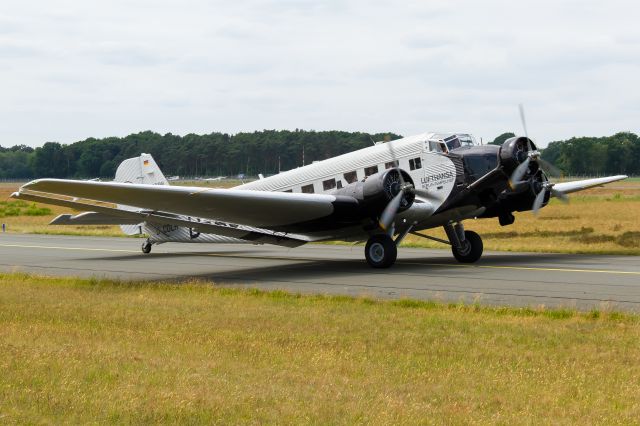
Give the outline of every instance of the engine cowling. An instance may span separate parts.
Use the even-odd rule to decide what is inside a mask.
[[[377,217],[397,194],[400,190],[401,185],[400,174],[402,174],[403,182],[413,185],[413,181],[408,173],[399,168],[391,168],[384,171],[369,176],[362,180],[350,184],[345,187],[334,192],[335,195],[340,195],[349,196],[355,198],[363,209],[365,214]],[[398,210],[400,212],[410,208],[415,199],[415,195],[412,191],[406,190]]]
[[[500,160],[503,167],[507,173],[513,172],[519,164],[526,160],[528,153],[528,146],[527,141],[529,141],[532,151],[537,149],[533,141],[524,137],[513,137],[504,142],[500,151]]]

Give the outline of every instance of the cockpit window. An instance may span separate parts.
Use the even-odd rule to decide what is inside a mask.
[[[449,150],[449,151],[453,150],[462,146],[459,139],[457,137],[449,140],[446,143]]]
[[[431,137],[429,141],[429,150],[437,152],[446,152],[463,147],[467,147],[476,145],[475,140],[472,135],[459,133],[446,133],[444,134],[437,134]]]
[[[461,146],[471,146],[475,145],[475,141],[473,137],[471,135],[467,134],[458,134],[457,137],[460,142]]]

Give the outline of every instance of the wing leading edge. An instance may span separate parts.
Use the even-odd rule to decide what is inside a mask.
[[[62,206],[86,211],[77,215],[65,214],[59,215],[50,224],[57,225],[115,224],[138,224],[142,222],[147,222],[159,224],[167,224],[190,228],[201,232],[235,238],[255,243],[261,243],[279,245],[289,247],[297,247],[313,240],[305,235],[289,234],[247,226],[226,223],[216,220],[205,220],[175,215],[170,213],[139,210],[135,211],[103,206],[56,198],[43,194],[38,194],[27,192],[17,192],[12,194],[12,198]]]
[[[623,175],[614,176],[576,181],[560,183],[556,183],[553,188],[563,193],[569,193],[576,192],[588,189],[594,187],[617,181],[622,180],[627,178],[629,176]]]
[[[20,189],[20,193],[35,191],[45,196],[53,194],[137,207],[141,209],[219,220],[262,228],[273,228],[320,219],[331,215],[334,211],[334,203],[341,201],[345,204],[353,204],[353,209],[357,208],[357,203],[345,203],[336,196],[323,194],[308,194],[194,187],[163,186],[109,182],[98,182],[55,179],[41,179],[27,183]]]

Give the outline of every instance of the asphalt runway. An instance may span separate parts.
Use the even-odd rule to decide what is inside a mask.
[[[52,275],[148,280],[183,280],[194,278],[211,280],[219,285],[280,289],[303,293],[340,294],[381,298],[408,298],[496,305],[565,307],[587,310],[591,308],[640,311],[640,258],[631,256],[608,256],[486,252],[478,263],[471,265],[457,264],[449,250],[399,249],[397,265],[387,270],[374,270],[365,263],[362,246],[309,245],[293,249],[270,246],[187,244],[170,243],[153,247],[152,253],[145,255],[139,250],[142,240],[130,238],[110,238],[0,234],[0,270],[8,272],[15,271]]]

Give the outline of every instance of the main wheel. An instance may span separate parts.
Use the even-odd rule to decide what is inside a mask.
[[[370,266],[377,268],[387,268],[393,265],[397,257],[397,248],[395,243],[391,237],[385,234],[378,234],[370,237],[365,247],[365,257]]]
[[[151,252],[152,245],[149,241],[145,241],[142,245],[141,249],[143,253],[147,254]]]
[[[465,231],[465,238],[460,248],[452,247],[452,252],[457,261],[464,263],[473,263],[480,259],[483,252],[483,245],[481,237],[476,233],[472,231]]]

